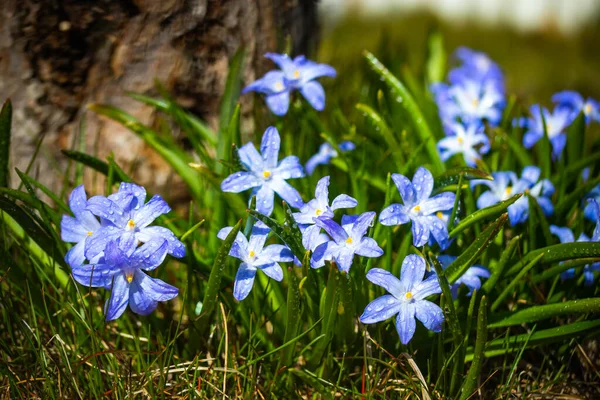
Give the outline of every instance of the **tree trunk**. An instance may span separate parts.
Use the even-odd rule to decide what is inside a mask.
[[[11,165],[24,171],[34,153],[37,141],[44,135],[42,150],[31,173],[43,183],[54,189],[60,189],[66,161],[59,149],[69,148],[85,113],[86,129],[86,151],[102,158],[113,152],[118,163],[128,171],[134,161],[137,166],[133,173],[136,181],[156,189],[170,180],[171,170],[136,136],[117,124],[86,111],[86,103],[108,103],[124,109],[146,124],[151,124],[155,116],[152,108],[131,100],[125,92],[154,93],[154,79],[160,80],[180,103],[216,128],[220,97],[223,92],[229,60],[241,45],[246,49],[244,82],[249,83],[272,66],[261,56],[266,52],[277,50],[277,44],[286,35],[292,35],[294,53],[305,52],[316,36],[316,2],[297,0],[2,0],[0,6],[0,98],[11,98],[14,109]],[[249,111],[251,97],[243,97],[243,109]]]

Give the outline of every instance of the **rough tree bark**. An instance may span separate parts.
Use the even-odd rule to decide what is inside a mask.
[[[42,182],[55,189],[61,186],[60,172],[67,163],[59,149],[68,148],[85,113],[87,127],[86,149],[102,158],[113,151],[117,161],[127,167],[135,160],[139,165],[134,174],[137,181],[157,189],[169,179],[171,171],[140,139],[115,123],[86,112],[85,105],[91,103],[108,103],[124,109],[149,125],[155,116],[152,109],[128,98],[124,92],[153,93],[155,78],[165,84],[179,102],[215,127],[219,103],[228,69],[228,61],[240,46],[244,46],[247,52],[243,76],[245,82],[250,82],[271,66],[261,57],[265,52],[276,50],[278,41],[285,35],[292,35],[294,52],[304,52],[312,44],[316,30],[316,1],[290,0],[1,0],[0,5],[0,101],[10,97],[14,105],[12,152],[12,166],[25,169],[40,137],[44,135],[44,145],[33,172]],[[247,111],[251,104],[242,104]]]

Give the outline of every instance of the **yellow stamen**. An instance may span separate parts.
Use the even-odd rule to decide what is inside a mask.
[[[322,214],[322,210],[321,209],[317,209],[315,213],[318,217],[319,216]]]
[[[281,82],[277,82],[275,85],[275,90],[280,91],[282,91],[284,88],[283,84]]]
[[[512,191],[512,186],[511,188],[510,186],[506,188],[505,191],[505,195],[508,196],[510,195]]]
[[[269,171],[263,171],[263,174],[264,178],[269,178],[271,176],[271,172]]]
[[[293,77],[296,79],[298,79],[300,76],[299,70],[295,70],[293,74]]]
[[[413,208],[413,209],[415,212],[419,212],[421,211],[421,207],[418,205]]]
[[[591,104],[586,104],[586,106],[584,108],[584,114],[586,114],[586,115],[591,113],[592,112],[592,108]]]
[[[436,214],[437,217],[441,219],[443,218],[443,213],[440,211],[439,210]]]
[[[90,236],[94,233],[92,231],[88,231],[87,234],[89,236]]]
[[[479,100],[477,99],[473,99],[472,101],[472,105],[474,106],[478,106],[479,102]]]
[[[127,224],[128,228],[133,229],[135,226],[135,222],[131,219],[130,219]]]
[[[255,252],[254,251],[250,251],[249,253],[249,257],[255,257]]]
[[[405,295],[406,299],[410,300],[411,299],[413,298],[413,294],[411,292],[407,292]]]
[[[349,237],[346,239],[346,243],[351,244],[353,241],[351,237]]]
[[[133,273],[127,273],[126,276],[126,280],[130,283],[132,282],[133,278]]]
[[[464,141],[465,140],[461,137],[458,137],[457,140],[459,144],[462,144]]]

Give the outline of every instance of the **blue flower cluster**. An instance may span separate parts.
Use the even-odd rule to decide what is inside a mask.
[[[437,144],[441,159],[445,161],[456,154],[463,154],[466,163],[470,166],[475,166],[477,160],[481,159],[481,155],[489,152],[489,141],[484,132],[484,122],[496,127],[500,122],[505,103],[503,74],[499,67],[485,54],[461,46],[456,52],[455,57],[463,63],[449,72],[448,77],[449,83],[439,83],[432,85],[431,89],[439,111],[439,115],[447,136]]]
[[[170,211],[168,204],[157,194],[146,203],[146,191],[143,187],[130,183],[121,183],[119,191],[107,197],[95,195],[88,200],[83,185],[74,189],[69,198],[69,205],[74,216],[64,215],[61,222],[61,234],[62,240],[76,244],[68,252],[65,259],[72,269],[72,276],[78,283],[90,287],[102,287],[112,291],[105,308],[106,320],[110,321],[120,317],[129,305],[134,312],[141,315],[149,315],[157,306],[159,301],[167,301],[177,296],[178,289],[160,280],[149,276],[143,271],[152,271],[160,265],[168,254],[179,258],[184,256],[186,251],[184,246],[168,228],[150,225],[157,217]]]

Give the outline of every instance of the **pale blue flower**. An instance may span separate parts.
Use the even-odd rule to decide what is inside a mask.
[[[467,296],[471,296],[474,290],[479,290],[481,286],[481,278],[490,278],[490,271],[486,268],[480,265],[474,265],[469,268],[452,284],[451,289],[452,295],[455,300],[458,296],[458,292],[461,285],[465,285],[469,290]],[[457,257],[448,255],[441,255],[437,257],[444,270],[453,262],[455,261]]]
[[[253,189],[252,195],[256,195],[256,208],[258,212],[267,216],[271,215],[274,207],[274,194],[276,193],[287,202],[290,206],[298,208],[302,207],[303,203],[300,193],[285,181],[289,179],[304,177],[304,171],[301,164],[296,156],[288,156],[278,162],[280,146],[280,137],[276,127],[268,127],[262,138],[260,155],[252,143],[248,143],[242,146],[238,152],[240,159],[246,170],[233,173],[226,178],[221,184],[221,189],[225,192],[231,192],[238,193],[249,189]]]
[[[526,128],[526,131],[523,137],[523,145],[528,149],[532,148],[534,144],[544,137],[544,127],[543,123],[545,120],[548,138],[552,146],[554,159],[558,159],[562,153],[566,143],[566,130],[573,120],[572,112],[566,108],[556,107],[552,113],[549,110],[538,105],[532,105],[530,108],[530,117],[518,119],[518,124]]]
[[[308,175],[312,175],[315,169],[319,165],[328,165],[332,158],[336,158],[338,155],[337,151],[329,143],[325,142],[320,146],[319,151],[310,158],[305,165],[305,170]],[[344,141],[339,144],[340,151],[345,152],[351,151],[355,149],[354,143],[349,141]]]
[[[576,118],[579,113],[583,112],[585,116],[585,120],[588,124],[592,121],[600,122],[600,103],[597,101],[591,98],[584,99],[582,95],[574,91],[563,91],[557,93],[552,96],[552,100],[558,108],[564,108],[568,110],[572,113],[572,119]]]
[[[481,159],[481,154],[486,154],[490,148],[488,138],[484,131],[484,127],[479,123],[472,123],[465,127],[462,123],[452,123],[447,124],[448,136],[440,140],[437,145],[442,161],[446,161],[455,154],[462,154],[467,165],[474,167],[476,166],[476,161]]]
[[[369,281],[384,288],[389,294],[380,297],[369,303],[360,317],[360,321],[365,324],[372,324],[386,320],[396,315],[396,327],[402,343],[406,345],[412,338],[416,329],[416,319],[420,320],[427,329],[437,333],[441,331],[444,318],[441,308],[432,302],[424,299],[432,295],[441,293],[441,289],[436,275],[431,275],[424,280],[426,268],[425,260],[420,256],[412,254],[403,259],[400,280],[389,272],[379,268],[370,269],[366,276]]]

